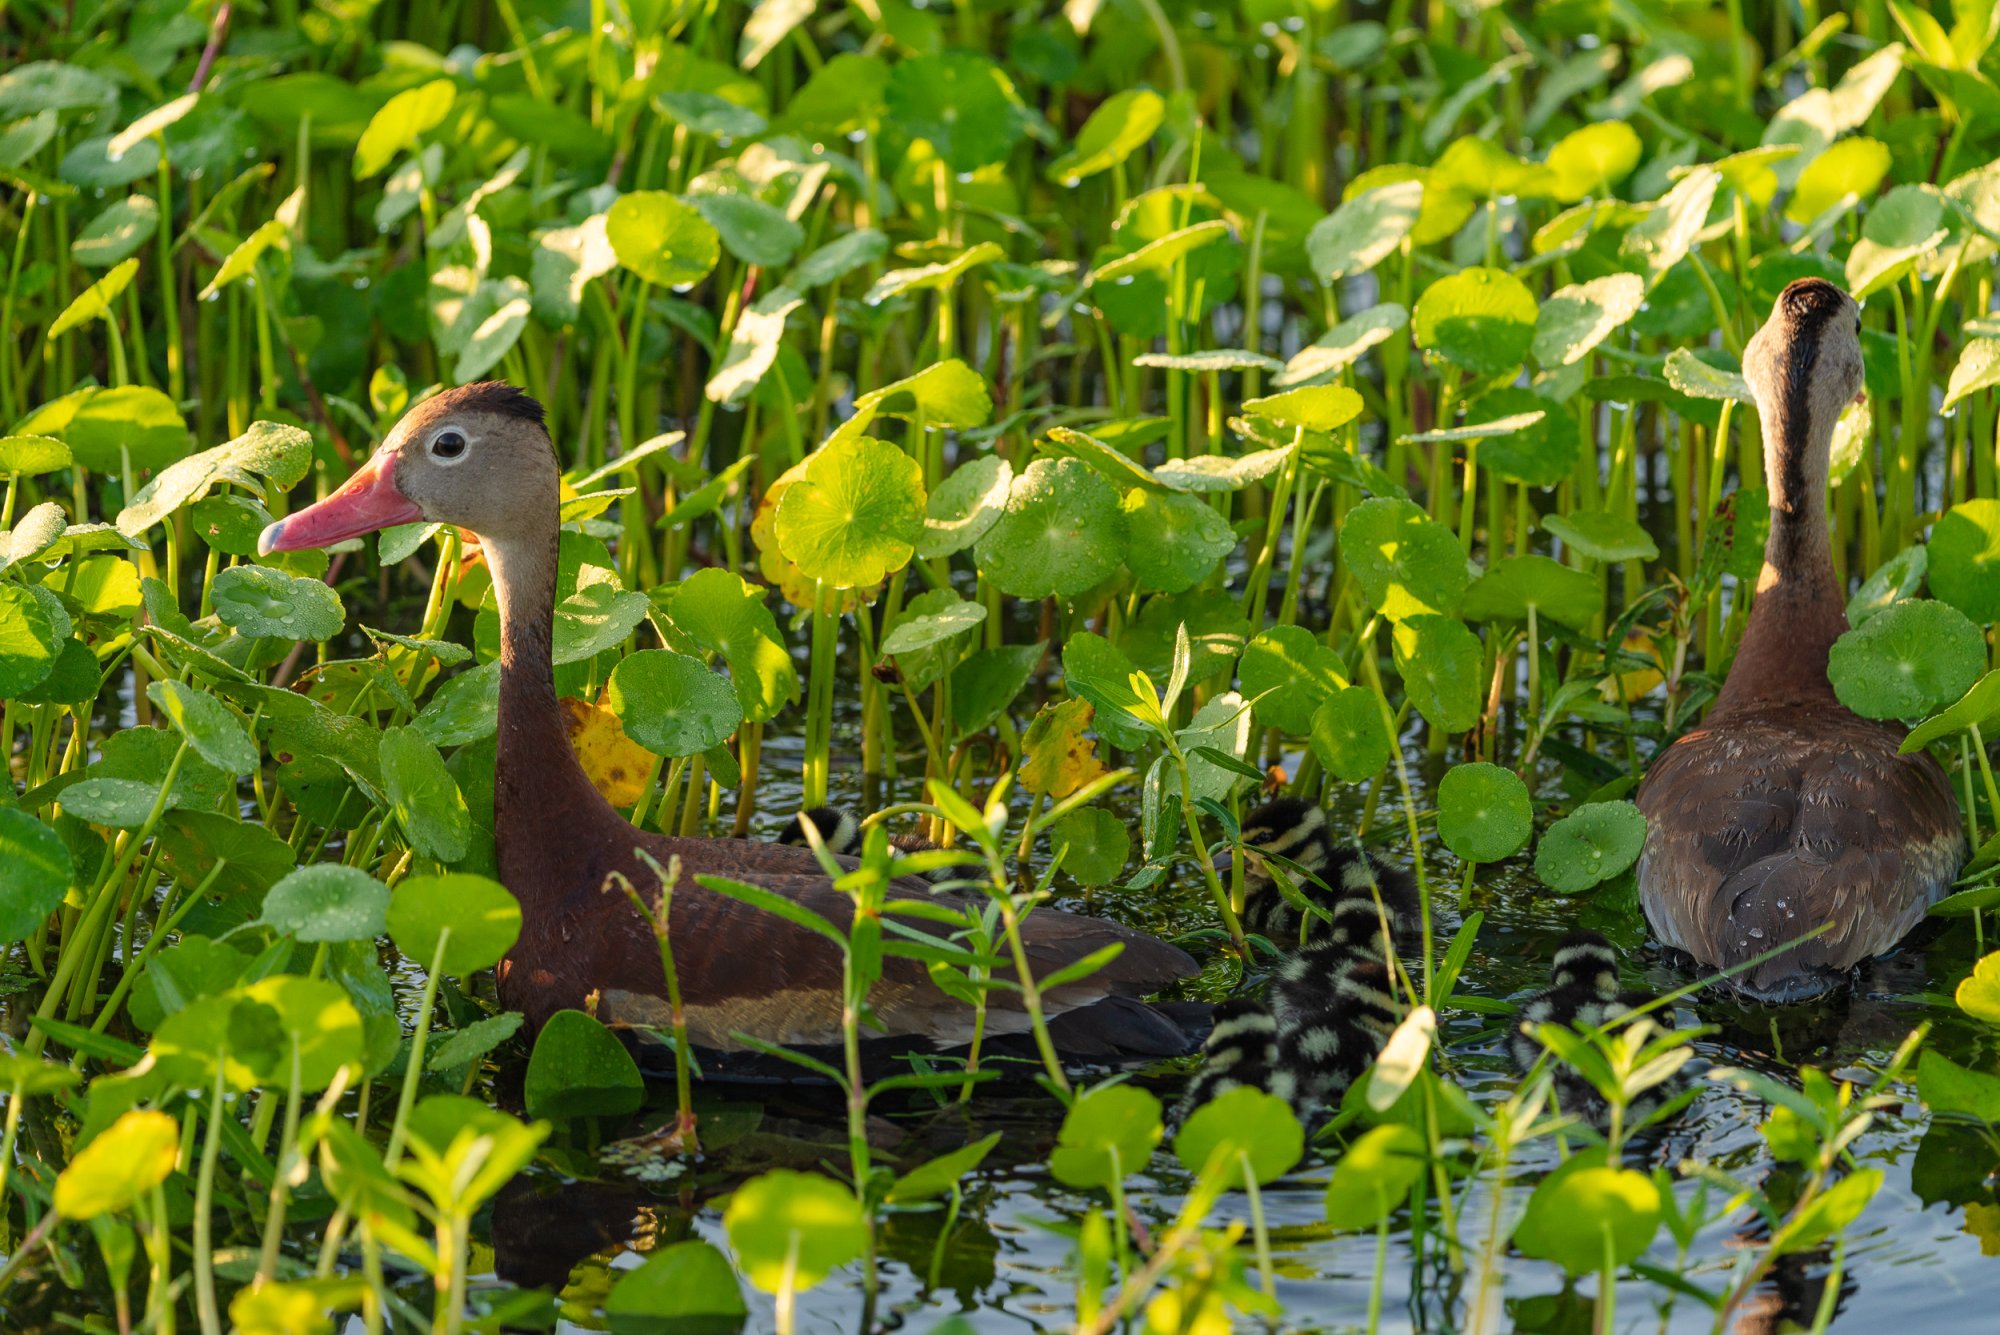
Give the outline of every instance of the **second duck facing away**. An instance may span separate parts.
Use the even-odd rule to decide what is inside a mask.
[[[1839,986],[1856,963],[1892,948],[1943,894],[1964,861],[1966,848],[1957,805],[1941,767],[1929,755],[1899,756],[1904,729],[1859,717],[1838,703],[1827,675],[1829,649],[1847,627],[1844,592],[1835,574],[1827,515],[1831,448],[1837,418],[1863,389],[1859,307],[1844,291],[1822,279],[1802,279],[1789,285],[1745,350],[1743,369],[1759,410],[1770,499],[1770,530],[1751,615],[1728,678],[1707,718],[1652,764],[1636,797],[1649,827],[1637,873],[1640,899],[1656,937],[1710,969],[1733,969],[1778,946],[1796,945],[1729,978],[1736,991],[1757,1001],[1798,1002]]]

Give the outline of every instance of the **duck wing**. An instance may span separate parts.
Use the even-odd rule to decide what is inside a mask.
[[[1732,967],[1825,925],[1823,932],[1731,980],[1736,989],[1761,1000],[1797,1000],[1825,991],[1853,964],[1890,948],[1916,924],[1953,878],[1965,855],[1955,802],[1941,769],[1927,756],[1898,757],[1896,731],[1840,710],[1820,708],[1811,719],[1732,720],[1687,734],[1649,772],[1637,799],[1650,824],[1639,868],[1640,898],[1654,930],[1665,943],[1712,967]]]

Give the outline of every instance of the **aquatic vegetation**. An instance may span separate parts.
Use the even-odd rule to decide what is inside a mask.
[[[28,7],[0,87],[0,729],[10,774],[0,807],[0,1312],[9,1328],[203,1330],[796,1327],[810,1302],[870,1329],[960,1307],[944,1324],[1219,1330],[1233,1319],[1423,1328],[1724,1327],[1753,1306],[1794,1322],[1965,1323],[2000,1241],[2000,957],[1983,929],[2000,896],[2000,314],[2000,54],[1990,5],[1318,4],[566,4]],[[1861,298],[1867,392],[1834,431],[1829,525],[1848,618],[1828,672],[1843,705],[1897,726],[1949,776],[1972,857],[1924,936],[1835,1003],[1748,1011],[1647,945],[1633,874],[1647,830],[1633,794],[1649,761],[1702,719],[1746,631],[1773,509],[1742,352],[1782,288],[1825,277]],[[492,983],[522,929],[492,844],[499,621],[487,553],[449,525],[407,524],[327,551],[257,554],[265,527],[339,486],[433,388],[504,378],[544,403],[564,474],[552,658],[573,745],[593,785],[643,829],[809,841],[858,910],[845,928],[742,882],[616,884],[674,964],[658,894],[734,894],[839,946],[845,1042],[828,1051],[697,1052],[676,1001],[654,1031],[566,1009],[533,1034]],[[1021,923],[1052,900],[1168,935],[1206,966],[1177,1004],[1237,1015],[1311,924],[1310,876],[1251,817],[1277,796],[1414,886],[1414,922],[1377,980],[1393,1004],[1376,1058],[1312,1128],[1263,1088],[1228,1088],[1167,1124],[1194,1059],[1115,1073],[1060,1063],[1042,1000],[1110,958],[1035,973]],[[980,1018],[972,1046],[882,1060],[868,1007],[887,959],[912,960]],[[1525,1005],[1572,930],[1603,938],[1589,1006]],[[841,863],[794,816],[827,805],[875,813]],[[951,883],[921,917],[879,911],[902,876]],[[995,999],[1026,1017],[1022,1034],[987,1032]]]

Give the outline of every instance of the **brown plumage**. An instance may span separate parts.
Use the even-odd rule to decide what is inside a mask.
[[[551,630],[557,580],[559,473],[539,404],[515,388],[494,382],[447,391],[416,407],[396,425],[374,457],[335,494],[266,530],[264,552],[319,546],[394,524],[424,520],[453,524],[479,536],[493,576],[502,628],[494,829],[501,879],[522,903],[520,942],[499,967],[500,999],[537,1027],[558,1009],[590,1007],[605,1021],[664,1029],[669,1019],[656,943],[624,895],[603,889],[613,872],[657,898],[655,879],[635,850],[684,869],[672,903],[670,929],[689,1032],[702,1048],[735,1050],[739,1031],[769,1042],[808,1047],[840,1041],[842,958],[818,934],[700,887],[694,878],[709,873],[749,881],[846,926],[852,902],[832,885],[809,850],[741,840],[672,838],[636,830],[597,791],[576,764],[552,684]],[[1181,1026],[1135,1000],[1197,971],[1185,952],[1114,923],[1042,908],[1028,917],[1023,932],[1030,966],[1041,976],[1113,943],[1123,952],[1091,977],[1044,994],[1057,1042],[1084,1054],[1172,1055],[1189,1043]],[[883,1035],[920,1047],[969,1041],[973,1011],[937,990],[921,962],[891,957],[869,1001]],[[1029,1027],[1016,992],[993,992],[987,1032],[1003,1035]],[[933,898],[926,882],[908,877],[895,884],[901,899]]]
[[[1942,770],[1929,755],[1898,756],[1903,728],[1861,718],[1838,703],[1827,677],[1828,649],[1848,627],[1843,592],[1834,572],[1826,511],[1831,442],[1840,411],[1863,389],[1858,307],[1845,292],[1821,279],[1802,279],[1788,286],[1745,351],[1744,370],[1762,419],[1772,524],[1752,612],[1729,676],[1707,718],[1652,764],[1636,799],[1650,824],[1638,871],[1641,902],[1658,938],[1708,967],[1729,968],[1825,925],[1825,932],[1729,980],[1741,994],[1765,1001],[1801,1000],[1838,986],[1852,966],[1895,945],[1943,893],[1964,860],[1965,847],[1957,806]]]

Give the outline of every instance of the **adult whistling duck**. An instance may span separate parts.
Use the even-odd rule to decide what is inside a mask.
[[[648,927],[622,894],[603,890],[613,872],[657,896],[658,888],[638,849],[665,865],[677,857],[684,873],[672,899],[669,929],[690,1038],[704,1049],[734,1050],[738,1032],[785,1045],[818,1046],[840,1041],[842,961],[836,948],[815,933],[699,886],[696,876],[714,874],[754,883],[843,925],[851,919],[851,900],[834,887],[808,849],[740,840],[672,838],[635,829],[591,784],[573,755],[555,693],[551,649],[559,547],[559,472],[540,403],[506,383],[481,383],[439,393],[403,416],[368,462],[332,495],[267,528],[260,541],[261,553],[318,547],[394,525],[422,521],[450,524],[478,536],[493,578],[500,623],[500,674],[494,820],[500,879],[521,902],[522,935],[498,970],[500,1000],[537,1027],[558,1010],[591,1006],[605,1022],[662,1029],[670,1022],[658,951]],[[1197,972],[1185,952],[1115,923],[1039,908],[1022,925],[1029,967],[1042,976],[1114,943],[1123,951],[1094,975],[1043,994],[1058,1050],[1093,1057],[1174,1055],[1188,1046],[1184,1029],[1136,999]],[[880,1035],[912,1049],[970,1041],[974,1011],[935,988],[922,963],[891,956],[869,999]],[[1017,992],[1000,988],[991,995],[987,1033],[1006,1034],[1029,1028]],[[910,877],[894,886],[902,899],[932,898],[928,884]]]
[[[1637,879],[1646,916],[1661,941],[1712,968],[1733,968],[1788,942],[1791,948],[1728,979],[1737,992],[1759,1001],[1804,1000],[1838,986],[1853,966],[1896,945],[1951,883],[1966,853],[1958,811],[1943,771],[1929,755],[1899,756],[1902,728],[1861,718],[1838,703],[1827,675],[1829,648],[1848,627],[1843,589],[1834,572],[1827,514],[1830,454],[1837,418],[1864,389],[1859,308],[1849,295],[1824,279],[1800,279],[1782,291],[1768,320],[1745,347],[1743,368],[1760,416],[1770,500],[1770,530],[1749,621],[1727,678],[1707,718],[1653,763],[1636,798],[1649,823]]]

